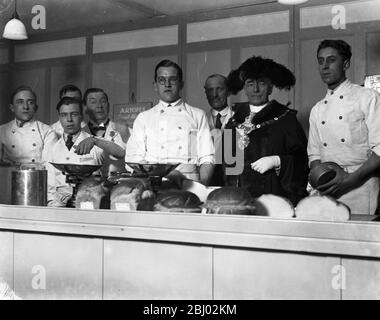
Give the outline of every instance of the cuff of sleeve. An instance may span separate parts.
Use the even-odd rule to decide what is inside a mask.
[[[320,157],[318,156],[313,156],[309,155],[309,168],[310,166],[310,165],[313,161],[318,160],[320,160]]]
[[[281,175],[280,174],[281,168],[281,158],[278,156],[274,156],[275,162],[275,169],[274,167],[277,176]]]
[[[214,155],[208,155],[210,156],[205,156],[199,159],[199,165],[206,164],[204,163],[214,164],[215,162]]]

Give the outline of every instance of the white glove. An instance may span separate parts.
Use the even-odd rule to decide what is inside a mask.
[[[251,164],[251,168],[255,171],[260,172],[258,173],[263,174],[268,171],[274,168],[275,168],[277,172],[278,172],[281,165],[281,161],[279,156],[266,156],[268,157],[263,157],[256,161],[252,163]]]

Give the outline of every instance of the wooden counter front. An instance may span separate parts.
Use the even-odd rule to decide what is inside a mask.
[[[359,221],[355,222],[326,222],[277,219],[253,216],[226,216],[174,213],[98,211],[39,207],[25,207],[0,205],[0,277],[4,278],[21,298],[28,299],[289,299],[351,299],[380,298],[380,224],[376,222]]]

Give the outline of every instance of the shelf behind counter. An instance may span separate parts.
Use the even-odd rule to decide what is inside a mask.
[[[0,205],[0,277],[6,280],[22,299],[119,299],[316,299],[380,298],[380,222],[370,221],[331,222],[276,219],[256,216],[227,216],[199,214],[143,212],[120,212],[105,210],[88,210]]]

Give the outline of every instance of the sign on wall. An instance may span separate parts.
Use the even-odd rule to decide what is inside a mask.
[[[132,130],[134,121],[139,113],[143,111],[147,110],[151,108],[153,104],[152,102],[140,102],[136,103],[129,103],[113,104],[113,119],[115,123],[117,129],[122,136],[124,142],[127,142]]]

